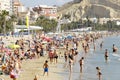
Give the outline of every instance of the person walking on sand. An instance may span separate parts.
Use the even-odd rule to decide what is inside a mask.
[[[70,74],[72,72],[72,68],[74,59],[73,60],[73,55],[69,53],[69,64]]]
[[[101,80],[101,75],[102,75],[101,71],[99,67],[96,67],[98,78],[100,80]]]
[[[108,60],[108,50],[106,48],[105,53],[105,55],[104,55],[106,63]]]
[[[82,74],[83,67],[84,61],[83,63],[84,57],[82,57],[79,61],[80,67],[80,71]]]
[[[43,76],[44,74],[45,76],[45,72],[47,72],[47,77],[48,75],[48,69],[49,65],[48,67],[48,61],[46,60],[43,66],[44,70]]]
[[[53,50],[51,50],[49,51],[49,55],[50,63],[54,62],[53,61]]]
[[[64,57],[66,63],[68,59],[68,51],[66,50],[64,54]]]
[[[56,50],[54,50],[53,56],[54,60],[53,58],[55,64],[56,63],[58,62],[58,56]]]

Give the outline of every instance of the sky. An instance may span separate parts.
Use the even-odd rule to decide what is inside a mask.
[[[56,5],[60,6],[67,2],[72,1],[73,0],[20,0],[24,6],[29,7],[33,7],[39,5],[50,5],[48,6]]]

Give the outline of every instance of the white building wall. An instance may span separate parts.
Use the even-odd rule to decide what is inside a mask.
[[[120,25],[120,21],[117,21],[116,24],[119,25]]]
[[[23,6],[19,6],[18,8],[18,12],[26,12],[27,10],[27,8]]]
[[[5,10],[9,12],[10,13],[12,13],[12,0],[0,0],[0,11]]]

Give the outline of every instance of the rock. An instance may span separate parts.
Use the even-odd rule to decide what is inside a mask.
[[[65,4],[61,7],[59,7],[58,12],[59,15],[63,14],[61,15],[67,14],[71,16],[70,19],[72,21],[77,21],[81,19],[82,18],[86,18],[87,15],[89,18],[99,17],[100,18],[105,18],[103,17],[108,18],[120,18],[120,13],[119,15],[120,11],[120,0],[75,0],[71,2],[69,2],[66,4]]]

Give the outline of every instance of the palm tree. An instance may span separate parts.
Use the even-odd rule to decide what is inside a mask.
[[[7,10],[2,10],[4,11],[1,11],[0,16],[0,33],[2,33],[6,34],[6,32],[8,32],[13,31],[14,27],[14,22],[17,22],[17,20],[16,16],[13,15],[9,16],[9,12],[5,11]]]
[[[6,16],[10,15],[9,14],[9,12],[5,10],[2,10],[0,14],[1,26],[1,28],[5,29],[3,31],[5,35],[6,32]]]
[[[11,32],[12,30],[13,32],[15,22],[17,22],[17,17],[15,15],[11,15],[10,17],[10,21],[9,21],[11,25],[12,26],[8,26]]]

